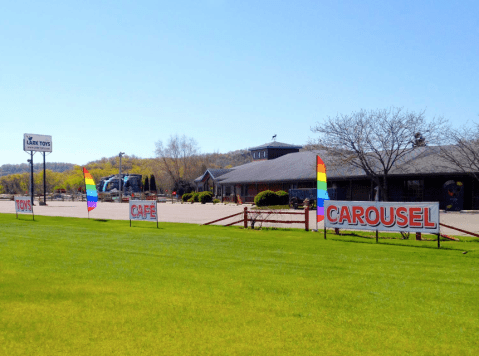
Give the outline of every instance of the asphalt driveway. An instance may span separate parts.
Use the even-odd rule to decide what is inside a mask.
[[[202,224],[227,216],[243,212],[245,207],[251,209],[251,205],[221,204],[214,205],[210,203],[206,204],[175,203],[157,203],[159,222],[172,222]],[[34,215],[88,218],[86,202],[70,201],[48,201],[46,206],[34,205]],[[441,212],[440,219],[442,223],[456,227],[479,234],[479,212],[445,213]],[[107,203],[98,202],[97,208],[90,212],[90,218],[97,219],[129,220],[129,214],[128,203]],[[283,221],[287,220],[304,221],[304,215],[268,215],[268,219]],[[0,213],[15,213],[14,201],[0,201]],[[291,224],[275,223],[275,227],[304,228],[304,223]],[[309,218],[309,229],[316,229],[315,216],[316,212],[311,210]],[[441,228],[441,233],[455,235],[466,235],[462,233],[446,228]],[[222,225],[240,220],[242,215],[216,223]],[[318,229],[323,229],[323,223],[319,223]],[[272,226],[266,223],[262,226]]]

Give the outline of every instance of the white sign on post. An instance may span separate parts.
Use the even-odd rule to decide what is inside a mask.
[[[24,214],[32,214],[33,216],[33,206],[31,201],[31,197],[21,196],[15,196],[14,199],[15,205],[15,209],[17,216],[19,213]]]
[[[24,151],[31,151],[48,152],[52,152],[52,136],[45,135],[29,134],[24,134],[24,140],[23,145],[24,147]]]
[[[131,220],[154,221],[158,222],[157,205],[157,200],[129,200],[129,210],[130,226],[131,224]]]
[[[440,233],[439,218],[439,202],[420,202],[416,203],[396,202],[342,201],[325,200],[325,228],[337,228],[357,230],[368,230],[410,232],[417,232],[435,234]]]

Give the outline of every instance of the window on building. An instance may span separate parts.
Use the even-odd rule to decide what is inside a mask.
[[[406,200],[409,201],[423,201],[424,193],[424,180],[407,180],[406,185],[407,191],[406,196]]]

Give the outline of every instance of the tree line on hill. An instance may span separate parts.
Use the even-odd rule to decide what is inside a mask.
[[[30,165],[26,163],[16,165],[10,164],[5,164],[0,167],[0,176],[30,172]],[[70,170],[74,167],[74,164],[68,163],[46,162],[46,169],[50,170],[54,172],[62,172]],[[33,168],[35,172],[43,171],[43,163],[34,163]]]
[[[139,174],[143,175],[143,187],[160,192],[171,192],[180,188],[192,190],[191,182],[197,177],[203,174],[207,168],[228,168],[250,162],[252,158],[248,150],[241,150],[225,153],[214,153],[200,154],[196,146],[194,151],[188,156],[181,156],[181,164],[174,170],[174,174],[170,174],[160,157],[154,158],[141,158],[133,156],[122,156],[122,173]],[[75,192],[84,187],[83,166],[64,163],[46,163],[46,192],[51,193],[58,189],[64,189],[69,192]],[[30,174],[30,167],[27,163],[17,165],[4,165],[6,174],[0,177],[0,194],[25,194],[29,190]],[[119,157],[104,158],[84,164],[97,184],[101,177],[118,174],[119,170]],[[43,164],[34,164],[34,177],[35,194],[43,194]],[[151,187],[152,176],[155,186]],[[148,183],[144,182],[148,177]]]

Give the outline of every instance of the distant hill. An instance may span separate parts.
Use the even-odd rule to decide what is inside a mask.
[[[208,153],[204,155],[206,162],[207,168],[226,168],[233,167],[241,165],[248,163],[252,161],[252,156],[250,151],[245,149],[241,150],[238,150],[226,153]]]
[[[191,181],[205,172],[209,168],[229,168],[244,164],[252,161],[251,153],[245,149],[226,153],[211,153],[196,155],[191,162],[191,171],[185,179]],[[60,188],[65,189],[69,192],[73,192],[84,186],[84,178],[81,166],[68,163],[46,163],[46,188],[48,193]],[[143,178],[155,176],[158,190],[163,191],[172,189],[174,185],[167,171],[162,168],[159,158],[140,158],[133,156],[123,156],[122,165],[122,173],[141,174]],[[7,164],[0,166],[0,193],[13,194],[28,191],[30,166],[25,163],[16,165]],[[96,182],[99,182],[101,177],[117,174],[119,170],[119,157],[105,158],[90,162],[85,165]],[[43,179],[43,163],[36,163],[34,167],[34,179],[37,193],[43,191],[43,187],[41,183]]]
[[[0,166],[0,176],[4,176],[12,174],[18,174],[30,172],[30,165],[26,163],[18,164],[17,165],[7,164]],[[46,165],[46,169],[55,172],[62,172],[67,171],[72,169],[76,165],[69,163],[63,163],[47,162]],[[35,173],[39,172],[43,170],[43,163],[36,163],[33,165]]]

